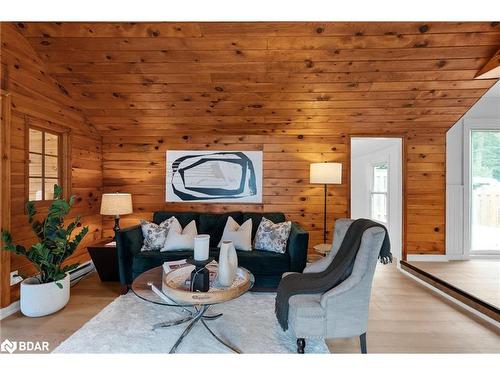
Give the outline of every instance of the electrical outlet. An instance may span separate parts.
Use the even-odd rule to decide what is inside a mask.
[[[20,283],[23,279],[18,275],[18,271],[17,270],[10,272],[10,286],[16,285],[16,284]]]

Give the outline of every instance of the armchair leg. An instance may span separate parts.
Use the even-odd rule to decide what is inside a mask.
[[[303,338],[298,338],[297,341],[297,353],[302,354],[306,353],[305,352],[305,345],[306,347],[305,339]]]
[[[360,345],[362,355],[363,354],[367,354],[366,336],[366,332],[359,336],[360,340]]]

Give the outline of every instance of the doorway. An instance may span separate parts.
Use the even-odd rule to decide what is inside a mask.
[[[351,185],[351,219],[368,218],[384,224],[388,230],[391,242],[391,252],[396,259],[402,259],[402,206],[403,187],[402,180],[402,138],[362,137],[351,137],[351,169],[350,173]]]
[[[465,215],[464,219],[465,249],[465,254],[472,256],[499,258],[500,254],[500,131],[497,125],[488,126],[488,121],[481,120],[475,123],[467,122],[464,127],[465,134],[464,151],[464,179],[465,183],[464,206]]]

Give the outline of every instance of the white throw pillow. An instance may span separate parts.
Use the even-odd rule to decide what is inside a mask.
[[[251,234],[252,236],[252,221],[253,220],[249,219],[240,226],[231,216],[229,216],[225,226],[221,240],[218,245],[219,248],[223,241],[232,241],[234,246],[237,250],[251,251],[252,249]]]
[[[170,226],[175,218],[173,216],[159,224],[157,224],[143,220],[140,221],[142,232],[144,237],[143,244],[141,251],[155,251],[160,250],[163,246],[165,242]]]
[[[196,222],[193,219],[190,223],[183,228],[175,217],[170,227],[165,242],[162,249],[159,251],[191,250],[194,250],[194,238],[197,234]]]

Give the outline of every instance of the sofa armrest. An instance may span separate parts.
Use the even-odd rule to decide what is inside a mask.
[[[289,255],[290,259],[290,271],[295,272],[302,272],[306,265],[307,260],[308,244],[309,235],[307,231],[300,227],[298,223],[292,222],[291,230],[288,242],[288,246],[287,251]]]
[[[116,241],[119,271],[120,283],[124,286],[132,283],[132,263],[134,255],[140,252],[143,244],[143,237],[142,230],[140,225],[136,225],[136,226],[125,228],[116,232]]]

